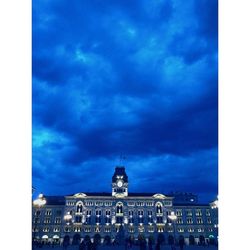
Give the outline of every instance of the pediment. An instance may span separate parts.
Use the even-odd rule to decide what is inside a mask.
[[[162,199],[168,198],[164,195],[159,193],[155,194],[154,193],[153,198]]]
[[[82,193],[78,193],[74,195],[74,197],[79,198],[83,198],[87,196],[86,194]]]

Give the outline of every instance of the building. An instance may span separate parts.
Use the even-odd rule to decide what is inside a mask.
[[[182,194],[178,196],[175,203],[174,192],[172,196],[156,193],[132,193],[128,192],[129,181],[124,167],[116,167],[112,180],[112,193],[79,193],[71,195],[61,196],[45,196],[41,195],[33,202],[32,217],[32,226],[33,240],[38,241],[61,243],[66,240],[73,244],[77,244],[84,238],[89,237],[93,240],[95,237],[105,242],[119,240],[119,233],[124,238],[129,238],[137,240],[141,237],[156,240],[160,235],[164,238],[166,243],[171,243],[175,237],[176,241],[183,237],[186,244],[196,244],[210,241],[212,243],[217,241],[218,233],[218,208],[217,203],[205,204],[198,204],[197,197],[191,194]]]

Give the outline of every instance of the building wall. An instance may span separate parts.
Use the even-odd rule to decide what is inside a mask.
[[[156,240],[158,233],[163,233],[167,242],[168,235],[175,235],[177,239],[180,235],[184,236],[186,243],[188,243],[190,235],[194,236],[197,243],[201,234],[206,239],[212,236],[216,238],[218,233],[213,225],[218,224],[216,210],[212,210],[210,206],[188,205],[173,205],[171,197],[129,197],[118,198],[110,196],[102,197],[86,197],[79,196],[69,196],[65,197],[65,205],[46,205],[40,208],[33,206],[33,238],[43,239],[45,241],[59,241],[54,237],[59,237],[61,243],[65,235],[69,235],[72,241],[75,234],[80,234],[81,240],[88,234],[92,239],[95,234],[100,234],[103,239],[107,234],[113,239],[115,239],[120,226],[123,225],[126,237],[131,236],[137,239],[139,234],[143,234],[147,239],[151,234]],[[167,217],[173,210],[177,216],[177,220],[173,224]],[[72,219],[68,221],[64,220],[64,216],[69,213],[72,215]],[[161,205],[161,209],[156,207]]]

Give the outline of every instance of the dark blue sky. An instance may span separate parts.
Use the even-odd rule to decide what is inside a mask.
[[[147,191],[156,192],[184,191],[197,193],[202,201],[210,201],[216,197],[218,186],[218,58],[217,0],[171,0],[102,0],[48,1],[33,1],[33,19],[32,23],[33,45],[32,50],[33,74],[33,106],[33,184],[39,192],[47,194],[65,194],[88,191],[111,191],[111,179],[115,166],[119,164],[119,157],[122,152],[127,158],[124,163],[129,177],[129,190],[135,192]]]

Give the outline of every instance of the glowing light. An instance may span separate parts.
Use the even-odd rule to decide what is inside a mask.
[[[173,210],[169,216],[168,214],[168,218],[173,221],[174,221],[178,218],[177,217],[174,212]]]
[[[72,218],[72,214],[71,216],[70,212],[66,212],[68,213],[64,216],[64,219],[67,223],[68,225],[69,223]]]
[[[42,207],[43,206],[46,204],[46,200],[43,196],[43,194],[39,194],[38,199],[34,200],[33,203],[34,206]]]

